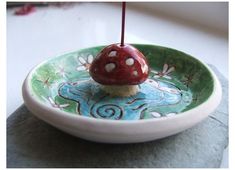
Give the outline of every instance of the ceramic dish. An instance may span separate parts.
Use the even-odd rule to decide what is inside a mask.
[[[63,131],[78,137],[93,141],[111,143],[127,143],[148,141],[161,138],[175,134],[193,126],[208,116],[219,105],[221,98],[221,86],[215,74],[202,62],[182,52],[173,49],[151,45],[140,45],[133,45],[142,52],[147,57],[151,70],[149,77],[146,82],[139,86],[140,90],[135,96],[127,97],[111,97],[103,91],[99,84],[95,83],[90,77],[88,71],[90,64],[96,55],[104,46],[93,47],[77,51],[49,59],[35,67],[29,74],[26,79],[23,86],[23,97],[26,105],[31,112],[41,119]]]

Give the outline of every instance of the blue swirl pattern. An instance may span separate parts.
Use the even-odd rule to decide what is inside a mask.
[[[78,102],[78,111],[80,115],[91,117],[104,119],[121,120],[137,120],[143,118],[143,115],[145,112],[152,111],[151,108],[164,107],[177,104],[182,100],[182,96],[181,92],[178,88],[171,84],[158,81],[157,83],[155,80],[147,81],[140,85],[140,90],[135,96],[127,97],[112,97],[103,91],[100,85],[90,80],[85,81],[72,83],[68,82],[61,85],[58,92],[60,96],[66,99],[71,100]]]

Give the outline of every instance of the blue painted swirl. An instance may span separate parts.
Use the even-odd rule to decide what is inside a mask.
[[[78,110],[80,114],[85,116],[104,119],[120,120],[118,119],[127,120],[137,120],[143,118],[142,114],[146,111],[151,111],[151,108],[161,107],[165,107],[175,105],[181,101],[182,96],[181,92],[178,88],[171,84],[148,79],[149,80],[140,85],[140,90],[135,96],[127,97],[112,97],[105,93],[100,86],[100,85],[91,80],[87,81],[72,83],[65,83],[61,85],[58,92],[60,96],[66,99],[75,101],[79,103],[79,107]]]

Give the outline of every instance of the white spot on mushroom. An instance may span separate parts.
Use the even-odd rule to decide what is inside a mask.
[[[133,75],[136,76],[138,76],[138,72],[137,71],[133,71]]]
[[[115,70],[116,65],[113,63],[109,63],[105,65],[105,69],[107,72],[111,72],[114,68]]]
[[[126,62],[125,60],[126,65],[131,66],[134,64],[134,59],[132,58],[128,58],[127,60],[126,58]]]
[[[141,67],[143,72],[143,73],[147,73],[148,71],[148,66],[146,64]]]
[[[108,55],[110,57],[116,57],[117,55],[117,51],[113,51],[115,50],[111,51]]]

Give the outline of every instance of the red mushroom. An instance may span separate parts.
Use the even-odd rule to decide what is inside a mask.
[[[138,91],[138,84],[142,83],[147,79],[149,72],[149,67],[146,59],[142,53],[138,50],[132,46],[125,44],[123,47],[119,44],[113,44],[104,48],[96,57],[89,68],[89,72],[92,78],[97,82],[103,85],[105,91],[110,94],[116,96],[130,96],[136,94]]]

